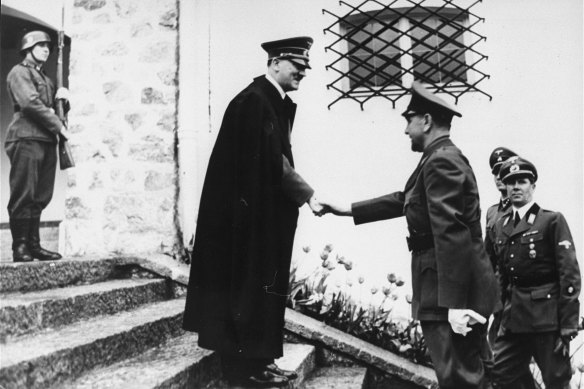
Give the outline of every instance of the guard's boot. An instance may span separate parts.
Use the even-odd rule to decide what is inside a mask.
[[[45,249],[41,247],[40,242],[40,217],[30,219],[29,240],[29,249],[32,257],[37,259],[41,261],[52,261],[61,259],[62,257],[59,253],[50,251]]]
[[[29,262],[34,260],[29,250],[28,245],[28,241],[29,219],[10,219],[9,221],[13,242],[12,241],[13,259],[14,262]]]

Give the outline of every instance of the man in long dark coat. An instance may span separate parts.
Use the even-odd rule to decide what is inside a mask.
[[[412,150],[423,153],[420,163],[408,180],[404,190],[376,198],[351,204],[337,204],[327,201],[322,203],[338,215],[352,215],[356,224],[365,223],[405,216],[409,232],[408,245],[412,255],[412,315],[420,321],[440,387],[456,389],[485,387],[484,370],[481,354],[486,342],[486,320],[492,312],[497,299],[498,288],[493,270],[485,251],[480,223],[480,209],[477,183],[472,169],[467,159],[449,138],[451,117],[461,115],[443,100],[427,91],[421,84],[414,82],[411,90],[412,96],[407,110],[402,114],[408,122],[405,133],[411,138]]]
[[[274,359],[283,355],[283,334],[285,306],[288,292],[289,270],[299,207],[307,202],[315,212],[322,210],[310,186],[295,172],[290,137],[296,106],[286,93],[297,89],[309,65],[308,51],[313,41],[308,37],[297,37],[261,44],[268,54],[268,70],[266,75],[258,77],[231,101],[226,111],[209,163],[200,204],[183,326],[186,330],[199,332],[199,346],[220,352],[224,372],[228,379],[241,384],[256,386],[282,386],[295,377],[294,373],[281,370],[274,363]]]

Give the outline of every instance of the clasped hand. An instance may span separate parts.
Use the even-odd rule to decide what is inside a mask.
[[[321,216],[328,213],[332,213],[339,216],[350,216],[352,212],[351,211],[351,204],[338,203],[327,199],[324,200],[313,195],[309,200],[308,203],[315,216]]]

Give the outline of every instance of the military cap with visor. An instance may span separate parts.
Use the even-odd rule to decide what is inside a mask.
[[[46,42],[51,46],[51,38],[46,32],[42,31],[34,30],[36,31],[31,31],[25,34],[22,38],[20,48],[20,53],[24,55],[24,51],[33,47],[37,44]]]
[[[503,163],[499,174],[503,183],[508,184],[512,179],[523,178],[529,178],[532,182],[536,182],[538,178],[538,174],[536,169],[534,165],[529,161],[520,157],[516,156],[514,157],[510,157],[507,161]]]
[[[444,100],[432,93],[419,82],[414,80],[410,89],[411,95],[411,99],[407,108],[402,114],[405,118],[417,115],[429,114],[436,118],[441,118],[443,121],[450,122],[453,116],[462,117],[462,114],[460,113]]]
[[[493,175],[498,175],[499,172],[504,162],[511,157],[517,156],[517,154],[511,150],[507,148],[503,147],[498,147],[493,150],[490,156],[489,160],[489,164]]]
[[[261,46],[268,54],[268,60],[277,59],[286,59],[301,67],[310,69],[309,62],[309,50],[313,42],[313,38],[306,36],[302,36],[298,37],[289,38],[262,43]]]

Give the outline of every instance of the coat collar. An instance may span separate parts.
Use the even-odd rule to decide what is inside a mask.
[[[452,146],[454,145],[452,141],[449,136],[445,135],[440,137],[436,139],[432,142],[424,149],[422,159],[423,160],[428,157],[435,151],[439,148],[441,147]]]
[[[537,203],[534,203],[516,227],[513,226],[513,208],[511,207],[508,209],[502,218],[503,222],[503,227],[502,231],[505,235],[509,237],[517,235],[529,230],[539,216],[541,211],[541,209]]]
[[[414,185],[421,170],[427,160],[432,153],[441,147],[450,146],[454,145],[452,141],[449,136],[444,136],[436,139],[425,148],[422,156],[418,165],[406,183],[404,193],[408,192]]]

